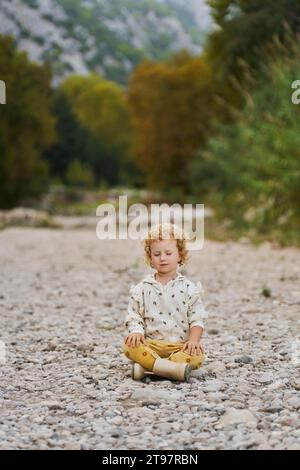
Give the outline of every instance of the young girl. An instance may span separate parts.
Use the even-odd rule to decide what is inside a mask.
[[[194,283],[179,272],[178,267],[184,264],[187,260],[186,238],[175,224],[160,224],[150,231],[144,241],[145,260],[156,272],[149,274],[138,284],[130,288],[130,296],[127,315],[124,324],[128,331],[123,347],[124,354],[133,361],[132,374],[133,379],[141,379],[144,375],[145,370],[151,371],[156,375],[176,380],[188,381],[191,370],[200,367],[204,360],[204,351],[200,341],[204,327],[203,319],[207,318],[207,313],[202,303],[201,297],[203,293],[201,282]]]

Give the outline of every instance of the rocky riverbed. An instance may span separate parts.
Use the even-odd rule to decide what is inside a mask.
[[[193,280],[201,280],[205,291],[204,302],[209,314],[203,341],[207,357],[202,369],[194,371],[189,383],[147,378],[142,383],[131,380],[129,360],[122,354],[122,344],[125,333],[122,323],[126,312],[129,286],[141,280],[148,271],[144,263],[141,243],[132,241],[101,241],[96,238],[95,229],[14,228],[0,231],[0,381],[0,449],[283,449],[300,449],[300,250],[293,248],[280,248],[269,243],[253,246],[247,243],[206,241],[202,251],[191,253],[191,259],[183,272]]]

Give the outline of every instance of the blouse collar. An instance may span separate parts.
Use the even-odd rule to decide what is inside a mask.
[[[177,270],[176,276],[172,278],[165,284],[163,284],[155,279],[155,276],[156,272],[153,272],[147,275],[144,281],[149,283],[158,285],[162,287],[166,287],[168,285],[173,281],[173,282],[175,281],[176,282],[182,279],[184,279],[184,275],[180,272]]]

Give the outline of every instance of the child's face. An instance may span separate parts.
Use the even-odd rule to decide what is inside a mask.
[[[151,243],[151,260],[154,268],[159,272],[167,273],[176,270],[177,265],[180,260],[180,256],[178,251],[177,244],[176,240],[153,240]]]

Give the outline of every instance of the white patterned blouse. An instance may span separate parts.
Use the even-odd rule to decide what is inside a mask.
[[[146,338],[174,342],[186,342],[189,338],[189,330],[194,326],[200,326],[204,329],[204,319],[207,319],[208,314],[202,302],[202,298],[204,290],[200,281],[194,283],[178,271],[176,276],[164,285],[155,279],[155,273],[148,274],[139,284],[130,287],[130,297],[128,305],[128,309],[124,324],[129,333],[142,333]]]

